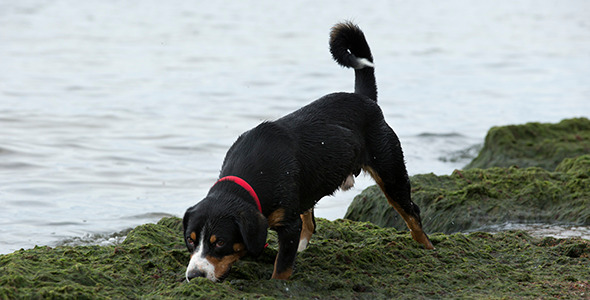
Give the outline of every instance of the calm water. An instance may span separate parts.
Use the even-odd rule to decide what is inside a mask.
[[[381,104],[387,119],[402,140],[409,172],[447,174],[469,162],[490,126],[538,121],[555,122],[565,118],[590,115],[590,1],[370,1],[260,1],[253,2],[220,1],[141,1],[44,1],[0,1],[0,254],[38,245],[54,245],[65,240],[116,240],[121,230],[170,215],[181,216],[185,209],[202,198],[217,176],[225,152],[239,134],[265,120],[273,120],[331,91],[352,91],[353,73],[332,63],[327,46],[329,28],[338,21],[351,18],[363,28],[374,52]],[[316,215],[332,219],[342,217],[351,198],[372,182],[361,176],[354,190],[321,200]]]

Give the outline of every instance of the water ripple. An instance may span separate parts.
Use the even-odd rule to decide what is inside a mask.
[[[373,2],[369,12],[362,0],[342,5],[331,0],[317,5],[323,14],[309,14],[309,7],[296,2],[281,2],[281,14],[276,14],[277,3],[270,1],[253,6],[244,2],[204,1],[198,6],[186,1],[174,5],[148,0],[150,9],[137,10],[135,5],[109,1],[78,1],[75,6],[63,1],[0,1],[0,70],[0,237],[0,254],[37,244],[54,245],[61,239],[105,240],[120,238],[109,234],[169,215],[179,215],[204,196],[216,179],[226,151],[239,135],[264,120],[274,120],[329,92],[354,90],[353,71],[343,70],[332,62],[327,48],[328,28],[351,12],[366,11],[360,22],[375,52],[381,109],[403,144],[409,173],[447,174],[463,166],[473,153],[470,147],[481,142],[490,126],[536,121],[549,122],[589,113],[587,107],[590,50],[586,11],[564,2],[536,1],[534,6],[523,0],[500,3],[479,2],[466,6],[463,1],[445,1],[445,6],[398,2],[393,8],[388,1]],[[342,216],[354,193],[340,193],[319,203],[318,216],[334,219]],[[358,187],[370,185],[370,178]]]

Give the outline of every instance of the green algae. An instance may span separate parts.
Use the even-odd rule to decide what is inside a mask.
[[[373,224],[346,220],[329,221],[318,219],[317,230],[307,250],[299,254],[292,279],[288,281],[269,280],[277,248],[275,235],[269,236],[270,245],[258,260],[248,259],[237,262],[227,280],[222,283],[213,283],[205,279],[197,279],[187,283],[184,278],[185,266],[189,258],[182,241],[181,220],[177,218],[164,218],[157,224],[146,224],[133,229],[122,244],[110,246],[82,246],[38,247],[0,256],[0,299],[34,298],[85,299],[132,298],[152,299],[203,298],[305,298],[352,299],[427,298],[541,298],[545,297],[582,298],[590,295],[590,241],[579,239],[534,238],[521,231],[493,234],[478,232],[467,234],[432,234],[430,237],[437,250],[426,250],[412,240],[409,234],[392,228],[382,228]]]
[[[556,124],[536,123],[529,123],[522,125],[514,125],[490,128],[485,139],[484,145],[479,154],[465,169],[478,168],[503,167],[517,166],[522,168],[536,166],[552,171],[564,158],[571,158],[590,153],[590,120],[586,118],[574,118],[564,120]]]
[[[590,297],[590,241],[581,239],[534,238],[522,231],[512,231],[493,234],[478,232],[464,234],[455,232],[508,221],[527,222],[556,222],[583,225],[590,225],[590,154],[589,120],[582,118],[562,121],[556,129],[544,124],[532,123],[524,127],[502,127],[491,129],[481,154],[471,165],[489,169],[457,170],[450,176],[418,175],[412,177],[412,198],[421,207],[424,226],[427,232],[447,232],[428,235],[437,250],[425,250],[410,237],[402,220],[389,206],[378,187],[368,188],[354,200],[355,209],[349,209],[348,218],[353,210],[359,215],[373,215],[372,223],[345,220],[329,221],[317,219],[317,230],[307,250],[299,254],[294,273],[289,281],[270,280],[277,249],[276,235],[271,232],[269,238],[270,245],[258,259],[243,259],[236,263],[229,277],[221,284],[198,278],[186,283],[184,272],[190,257],[183,243],[181,219],[165,218],[156,224],[145,224],[132,229],[123,243],[110,246],[80,246],[38,247],[0,256],[0,299],[165,299],[200,298],[205,299],[234,298],[369,299],[412,298],[433,299],[526,299],[553,298],[578,299]],[[489,167],[513,165],[521,167],[495,168]],[[380,227],[373,223],[400,228]]]
[[[171,227],[169,221],[165,219],[159,224],[148,224],[140,226],[131,231],[123,244],[114,246],[66,246],[51,248],[46,246],[17,251],[11,254],[0,256],[0,298],[6,299],[23,298],[73,298],[78,299],[109,298],[117,298],[150,293],[159,283],[158,278],[177,278],[178,270],[183,268],[186,250],[178,244],[178,233],[182,226],[175,221],[176,226]]]
[[[576,158],[566,159],[552,172],[536,167],[521,169],[517,167],[462,170],[457,170],[450,175],[438,176],[431,174],[411,176],[413,201],[420,207],[423,225],[427,232],[440,232],[449,233],[472,230],[492,225],[508,222],[530,223],[534,222],[582,225],[590,225],[590,155],[583,155]],[[394,209],[390,206],[378,187],[372,186],[363,191],[350,205],[344,218],[360,221],[370,221],[380,226],[393,227],[405,231],[406,225]]]

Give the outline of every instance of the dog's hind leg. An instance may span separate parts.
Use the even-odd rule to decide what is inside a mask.
[[[300,215],[302,222],[302,227],[299,244],[298,249],[298,253],[306,249],[312,236],[315,231],[315,220],[313,210],[313,208]]]
[[[422,227],[419,207],[411,201],[411,187],[405,166],[401,146],[397,137],[391,128],[383,122],[378,131],[380,136],[372,141],[379,142],[370,144],[370,163],[363,168],[367,172],[372,176],[385,195],[389,203],[400,215],[404,220],[410,230],[413,239],[422,244],[428,249],[434,249],[434,247],[424,231]]]
[[[393,179],[388,172],[380,172],[371,167],[366,167],[365,169],[374,179],[385,195],[389,203],[400,215],[404,220],[408,227],[414,240],[424,245],[426,249],[434,249],[434,247],[423,230],[421,222],[419,207],[410,200],[410,184],[408,178],[397,178]]]

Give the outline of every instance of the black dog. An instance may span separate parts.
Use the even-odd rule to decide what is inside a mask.
[[[221,179],[212,187],[204,199],[186,211],[183,221],[185,241],[191,256],[186,273],[187,280],[200,276],[219,282],[227,276],[233,263],[245,255],[258,256],[264,250],[268,227],[278,232],[279,248],[272,279],[288,279],[292,273],[297,251],[305,248],[315,229],[313,207],[323,197],[331,194],[340,187],[346,189],[351,187],[361,170],[368,172],[381,188],[390,203],[405,220],[414,239],[429,249],[434,249],[422,228],[419,209],[410,199],[410,185],[399,140],[385,121],[376,100],[377,94],[372,55],[363,33],[356,25],[346,22],[333,26],[330,38],[330,50],[334,58],[341,66],[355,68],[355,92],[330,94],[274,122],[265,122],[241,135],[227,153],[220,174]]]

